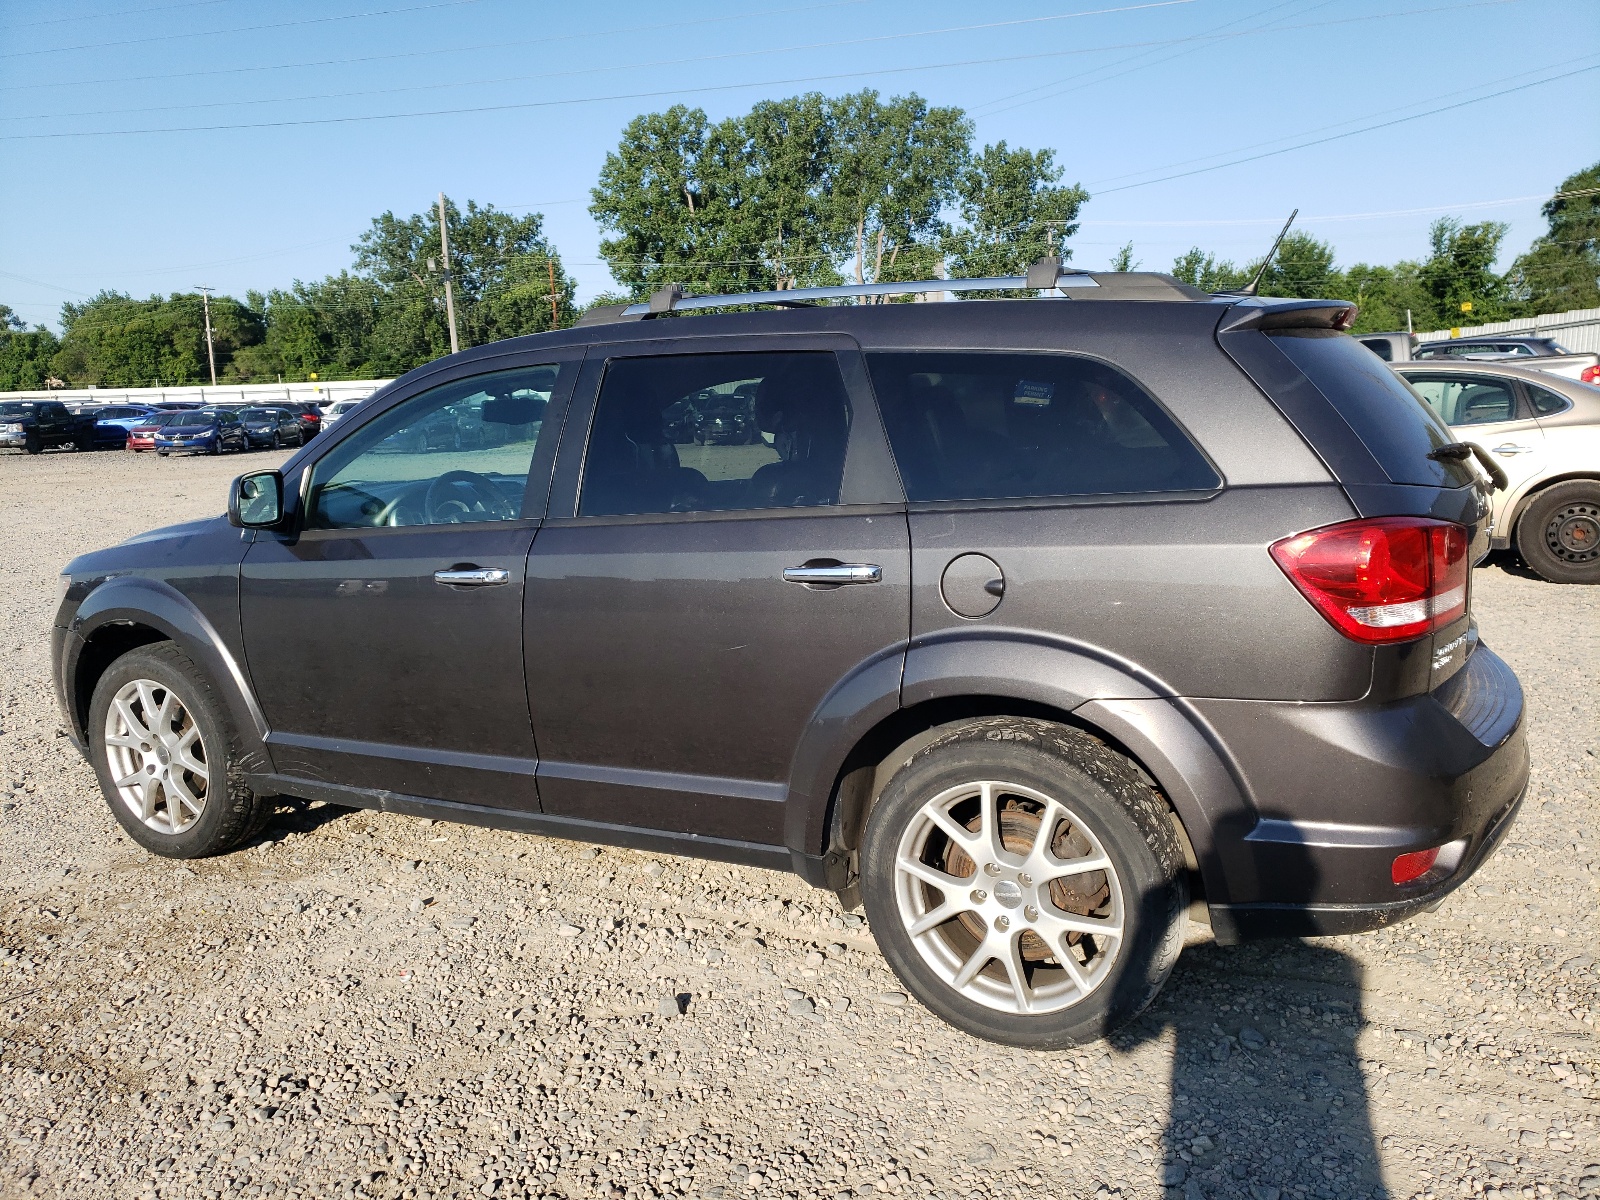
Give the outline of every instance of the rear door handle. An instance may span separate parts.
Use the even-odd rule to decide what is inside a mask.
[[[875,564],[840,564],[823,566],[798,566],[784,569],[782,576],[785,581],[799,584],[826,585],[874,584],[881,582],[883,575],[882,567]]]
[[[436,583],[453,586],[490,586],[506,584],[511,578],[509,570],[501,568],[453,568],[434,572],[433,577]]]
[[[1532,447],[1518,445],[1510,443],[1505,443],[1493,448],[1493,453],[1504,456],[1512,456],[1532,452]]]

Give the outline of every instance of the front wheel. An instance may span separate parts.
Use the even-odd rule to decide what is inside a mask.
[[[1600,483],[1589,480],[1573,480],[1553,485],[1534,497],[1517,522],[1517,547],[1527,565],[1545,580],[1557,583],[1600,584]]]
[[[25,437],[24,446],[24,452],[29,455],[36,455],[42,452],[43,447],[40,439],[35,435],[29,435]]]
[[[1101,1039],[1142,1011],[1162,987],[1181,950],[1188,896],[1183,854],[1166,806],[1128,760],[1080,730],[1037,720],[999,717],[961,723],[912,756],[895,774],[870,813],[859,852],[863,897],[877,941],[894,971],[910,991],[940,1018],[980,1038],[1033,1049],[1057,1049]]]
[[[137,648],[113,662],[98,682],[91,701],[88,728],[91,759],[107,801],[120,825],[136,842],[156,854],[176,858],[199,858],[229,851],[253,833],[268,807],[245,786],[238,764],[238,742],[221,699],[191,660],[171,642]]]

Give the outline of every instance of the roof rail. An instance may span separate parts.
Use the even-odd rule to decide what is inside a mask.
[[[1045,257],[1030,265],[1027,275],[958,279],[934,279],[697,296],[686,293],[680,284],[669,284],[651,295],[646,302],[592,309],[579,320],[579,325],[649,318],[669,313],[747,305],[769,305],[781,307],[808,307],[818,301],[868,297],[960,292],[1025,290],[1073,292],[1082,290],[1097,299],[1206,300],[1206,294],[1167,275],[1156,273],[1095,273],[1062,267],[1060,259]]]

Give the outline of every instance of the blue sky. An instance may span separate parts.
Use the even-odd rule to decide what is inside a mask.
[[[54,324],[61,303],[110,287],[140,296],[208,285],[239,295],[346,267],[350,245],[378,212],[419,212],[441,191],[516,211],[539,211],[585,298],[610,286],[586,203],[600,164],[631,116],[682,102],[728,116],[765,97],[874,88],[967,109],[979,142],[1055,148],[1061,166],[1093,194],[1072,247],[1075,264],[1101,266],[1129,239],[1145,268],[1162,269],[1196,243],[1239,261],[1261,252],[1290,208],[1301,209],[1300,226],[1334,243],[1341,264],[1421,255],[1429,223],[1440,215],[1509,221],[1508,260],[1543,228],[1537,207],[1562,177],[1600,158],[1600,8],[1594,0],[1166,0],[992,0],[988,4],[859,0],[564,4],[485,0],[0,0],[0,299],[30,321]]]

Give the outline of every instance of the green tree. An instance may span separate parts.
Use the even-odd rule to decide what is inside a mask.
[[[1432,319],[1444,326],[1499,321],[1509,316],[1507,283],[1493,268],[1508,226],[1495,221],[1466,225],[1446,216],[1434,222],[1429,228],[1430,256],[1419,268],[1418,281],[1432,301]],[[1464,313],[1462,304],[1472,305]]]
[[[1171,272],[1174,277],[1207,293],[1239,289],[1249,281],[1250,273],[1235,267],[1231,261],[1217,259],[1215,255],[1204,251],[1199,247],[1194,247],[1174,261]]]
[[[50,362],[59,348],[59,341],[53,333],[41,326],[30,331],[9,306],[0,303],[0,391],[37,390],[45,388],[50,378]]]
[[[1065,259],[1071,255],[1064,242],[1078,230],[1077,217],[1089,195],[1078,185],[1059,186],[1064,171],[1055,165],[1053,150],[1011,150],[1004,141],[982,149],[958,179],[960,225],[944,239],[952,277],[981,277],[1024,274],[1029,263],[1053,251]]]
[[[178,292],[165,299],[155,296],[139,301],[119,292],[104,291],[85,302],[63,304],[61,319],[63,334],[51,362],[54,373],[72,385],[139,386],[196,384],[210,382],[202,297]],[[229,296],[213,296],[210,306],[213,343],[219,379],[227,373],[238,350],[261,342],[264,333],[261,315]]]
[[[1566,178],[1542,210],[1549,227],[1513,265],[1508,274],[1509,289],[1522,315],[1534,315],[1600,306],[1600,162]]]
[[[1263,295],[1311,298],[1333,296],[1338,287],[1337,274],[1333,267],[1335,254],[1332,246],[1303,231],[1292,231],[1286,236],[1264,272],[1258,290]],[[1257,259],[1245,268],[1246,283],[1260,267],[1261,260]]]
[[[836,254],[850,256],[856,283],[929,276],[940,242],[950,233],[944,210],[957,200],[970,156],[971,123],[960,109],[931,107],[915,93],[883,102],[875,90],[867,89],[835,100],[830,164],[826,180],[832,203],[829,225]]]

